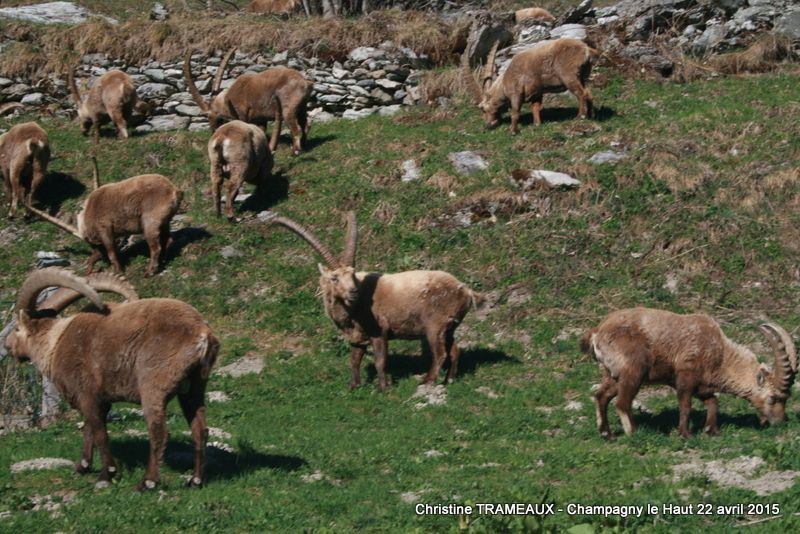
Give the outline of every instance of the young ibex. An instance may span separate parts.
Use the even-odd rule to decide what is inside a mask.
[[[236,119],[266,128],[270,119],[275,121],[269,146],[272,152],[276,150],[281,127],[281,121],[285,119],[291,131],[293,151],[295,155],[299,154],[309,129],[307,113],[307,104],[313,83],[305,79],[299,71],[284,67],[274,67],[260,73],[247,73],[238,77],[230,87],[206,102],[193,82],[191,75],[191,51],[186,51],[183,70],[187,86],[197,105],[207,113],[211,129],[216,130],[224,120]],[[223,73],[234,50],[230,50],[224,58],[217,71],[212,87],[212,96],[219,90]]]
[[[271,174],[273,163],[272,153],[268,147],[265,134],[259,127],[238,120],[234,120],[222,126],[215,131],[208,143],[208,152],[214,204],[217,215],[221,215],[221,189],[224,179],[228,179],[225,214],[229,219],[234,217],[233,204],[234,200],[244,182],[256,185],[256,194],[262,194]]]
[[[601,435],[611,437],[606,411],[609,401],[617,396],[616,409],[626,434],[634,431],[631,409],[632,401],[643,383],[666,383],[676,388],[679,404],[679,434],[684,437],[690,437],[688,425],[692,396],[702,399],[707,409],[705,429],[712,436],[718,433],[717,419],[718,403],[716,392],[729,393],[746,399],[757,409],[762,424],[779,422],[785,420],[785,409],[798,364],[795,346],[789,334],[781,327],[771,322],[760,326],[775,354],[775,364],[772,370],[760,363],[752,351],[729,340],[710,316],[700,314],[681,315],[657,309],[634,308],[616,311],[607,316],[597,327],[587,332],[581,340],[581,348],[586,353],[592,352],[600,364],[603,380],[596,394],[597,422]]]
[[[109,71],[98,78],[89,91],[85,101],[83,101],[77,87],[72,69],[69,69],[67,82],[74,102],[77,108],[79,120],[83,135],[87,135],[93,126],[95,142],[99,141],[100,127],[112,120],[117,128],[118,138],[129,138],[128,126],[133,110],[137,107],[138,97],[132,80],[127,73],[117,70]]]
[[[219,349],[219,342],[201,315],[190,305],[174,299],[138,299],[135,290],[123,278],[101,273],[82,278],[65,269],[52,267],[33,272],[19,290],[16,307],[16,326],[6,341],[7,348],[18,361],[31,360],[43,374],[54,383],[71,406],[80,411],[84,419],[82,455],[75,468],[80,474],[91,470],[94,446],[99,450],[102,462],[99,481],[109,481],[117,469],[108,445],[106,418],[112,402],[123,401],[142,404],[150,438],[150,451],[147,469],[137,489],[152,489],[157,484],[167,438],[165,407],[168,401],[177,395],[183,412],[190,426],[194,447],[194,469],[190,485],[201,486],[204,478],[207,433],[204,396],[206,384]],[[93,306],[68,317],[58,318],[58,313],[80,297],[88,298]],[[106,306],[98,294],[99,290],[120,294],[127,302]],[[37,308],[36,301],[39,293],[51,285],[67,289],[59,289]]]
[[[552,41],[543,42],[514,56],[504,73],[494,80],[494,63],[497,45],[492,48],[482,75],[482,99],[479,106],[487,127],[493,128],[499,123],[502,110],[509,105],[511,109],[511,134],[517,135],[521,107],[526,102],[531,102],[534,123],[540,126],[542,101],[544,93],[556,93],[568,90],[578,99],[579,107],[578,118],[586,118],[593,114],[593,103],[591,93],[585,85],[592,69],[592,61],[599,53],[581,41],[565,38]],[[476,86],[476,93],[480,88]]]
[[[555,23],[555,19],[550,12],[543,8],[535,7],[527,8],[520,9],[515,12],[515,22],[519,23],[524,20],[529,19],[538,19],[551,24]]]
[[[8,218],[15,217],[18,206],[21,202],[28,206],[32,203],[33,194],[42,182],[50,159],[50,152],[47,132],[34,122],[29,122],[14,126],[7,132],[0,136],[0,169],[4,177],[6,193],[9,203]]]
[[[164,175],[148,174],[129,178],[116,183],[103,185],[90,193],[77,217],[77,227],[32,207],[27,207],[30,211],[90,244],[94,251],[87,261],[87,274],[91,274],[96,262],[105,255],[118,272],[122,272],[115,243],[116,238],[143,233],[150,250],[150,259],[146,272],[147,276],[155,275],[159,266],[162,253],[170,244],[170,223],[179,208],[182,194]],[[94,183],[99,183],[96,161],[94,161]]]
[[[384,390],[387,384],[385,366],[389,339],[427,339],[433,354],[432,365],[424,380],[427,384],[435,382],[444,360],[449,356],[451,364],[445,382],[452,383],[457,371],[459,349],[454,337],[454,332],[468,311],[482,302],[484,297],[470,289],[447,272],[417,270],[391,274],[355,272],[357,231],[355,214],[349,211],[346,242],[341,259],[337,259],[310,231],[288,218],[276,216],[271,220],[293,231],[305,240],[321,255],[328,267],[319,266],[321,276],[319,280],[325,311],[351,346],[351,389],[360,386],[360,363],[369,343],[372,347],[380,389]]]

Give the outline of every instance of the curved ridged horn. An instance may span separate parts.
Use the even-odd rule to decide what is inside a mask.
[[[487,62],[484,68],[482,76],[483,87],[483,91],[487,92],[491,86],[494,78],[495,56],[500,42],[496,40],[491,49],[487,58]]]
[[[333,255],[328,248],[323,245],[311,232],[296,222],[288,218],[281,216],[275,216],[270,219],[270,222],[284,226],[298,235],[308,242],[323,258],[328,266],[332,269],[340,268],[340,263]]]
[[[798,369],[798,365],[796,349],[793,341],[791,337],[783,328],[776,324],[772,323],[761,324],[759,328],[765,335],[775,354],[775,362],[773,374],[773,384],[780,391],[788,396],[796,374]]]
[[[12,112],[13,111],[24,107],[24,105],[18,102],[11,102],[0,105],[0,116],[2,116]]]
[[[77,228],[61,220],[56,217],[50,215],[43,211],[37,209],[30,206],[26,206],[26,209],[40,217],[45,220],[51,223],[81,239],[83,239],[83,237]]]
[[[112,273],[94,273],[85,277],[86,282],[97,292],[106,292],[115,293],[121,295],[126,302],[130,302],[139,300],[138,293],[134,287],[124,276]],[[46,299],[38,308],[40,310],[49,309],[59,313],[68,306],[84,296],[73,289],[61,288]]]
[[[93,154],[91,158],[93,166],[93,186],[96,191],[100,187],[99,170],[97,160],[95,155]]]
[[[236,51],[236,47],[232,47],[226,54],[223,58],[218,68],[213,81],[212,86],[212,94],[217,94],[219,90],[225,70],[231,58]]]
[[[355,263],[357,246],[357,237],[358,237],[356,216],[354,211],[350,210],[347,214],[347,226],[345,246],[342,256],[342,264],[351,267],[355,267]]]
[[[67,84],[72,98],[77,108],[78,108],[82,105],[82,101],[81,96],[74,78],[74,69],[70,66],[67,75]]]
[[[87,280],[66,269],[55,267],[38,270],[29,275],[18,292],[16,308],[19,312],[25,311],[29,317],[36,317],[40,314],[36,306],[37,296],[46,288],[55,286],[69,288],[88,298],[91,302],[101,310],[105,309],[105,305],[99,295],[91,286]]]
[[[203,98],[196,86],[192,78],[191,71],[191,59],[192,51],[188,49],[185,54],[183,68],[183,72],[187,88],[198,106],[205,112],[208,112],[210,107],[208,103]]]
[[[483,95],[483,92],[481,86],[476,77],[475,73],[470,66],[468,51],[466,49],[461,56],[461,63],[462,75],[467,77],[468,83],[468,87],[476,103],[480,101]]]

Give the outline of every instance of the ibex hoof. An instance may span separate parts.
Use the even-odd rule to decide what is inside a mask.
[[[151,480],[144,479],[137,485],[136,490],[139,491],[151,490],[155,488],[157,484],[157,483]]]
[[[203,485],[203,481],[201,478],[192,476],[194,477],[190,477],[187,481],[186,486],[192,488],[201,488]]]
[[[79,474],[85,474],[91,471],[91,466],[89,462],[85,459],[81,459],[75,466],[75,471]]]

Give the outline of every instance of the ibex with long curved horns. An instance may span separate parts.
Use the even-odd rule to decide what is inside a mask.
[[[432,364],[424,383],[434,383],[444,361],[449,356],[451,364],[445,382],[452,382],[457,372],[459,349],[454,337],[454,332],[468,311],[482,302],[483,297],[470,289],[447,272],[417,270],[391,274],[360,272],[355,271],[357,232],[355,213],[349,211],[347,219],[347,237],[341,259],[337,259],[310,231],[287,217],[275,216],[270,221],[282,225],[302,237],[324,260],[327,266],[319,265],[320,275],[319,283],[326,313],[351,345],[351,389],[361,384],[360,365],[368,344],[372,345],[380,390],[386,389],[385,366],[389,339],[427,339],[433,354]]]
[[[534,123],[540,126],[542,101],[544,93],[557,93],[569,90],[579,101],[578,118],[586,118],[593,114],[593,103],[591,94],[585,84],[591,72],[592,61],[599,53],[581,41],[565,38],[552,41],[545,41],[514,56],[506,70],[499,76],[495,78],[494,67],[497,44],[492,48],[482,74],[482,87],[475,84],[476,97],[481,98],[479,106],[487,127],[494,127],[499,123],[502,110],[510,104],[511,112],[511,134],[517,135],[521,107],[526,101],[531,103]]]
[[[146,272],[147,276],[155,275],[159,266],[162,253],[170,244],[170,222],[178,210],[183,193],[177,189],[168,178],[159,174],[151,174],[136,176],[118,182],[100,186],[96,160],[92,157],[94,165],[94,181],[96,189],[89,195],[77,217],[77,227],[32,207],[27,207],[30,211],[90,244],[94,251],[87,261],[87,274],[91,274],[95,264],[102,256],[107,257],[118,273],[122,271],[115,242],[118,237],[143,234],[150,250],[150,259]]]
[[[205,101],[191,78],[191,51],[186,51],[183,69],[185,80],[188,88],[198,106],[207,113],[211,129],[216,130],[224,120],[236,119],[266,128],[270,119],[275,121],[269,147],[272,152],[276,150],[281,127],[281,121],[285,120],[290,128],[294,155],[299,154],[308,132],[307,104],[313,83],[305,79],[299,71],[284,67],[274,67],[259,73],[248,73],[240,75],[229,88],[217,94],[221,84],[222,76],[229,60],[236,50],[232,49],[227,54],[218,68],[212,87],[212,99]]]
[[[82,278],[63,268],[47,268],[32,273],[19,290],[16,307],[16,326],[5,342],[10,352],[19,362],[30,359],[44,375],[56,385],[65,400],[81,413],[84,419],[82,455],[75,468],[80,474],[91,470],[94,447],[99,450],[102,462],[99,481],[109,481],[117,470],[108,445],[106,418],[113,401],[141,403],[150,438],[150,452],[147,469],[137,489],[151,489],[157,484],[167,438],[165,404],[176,395],[190,427],[195,450],[195,463],[190,485],[203,485],[207,434],[204,394],[207,381],[219,349],[219,342],[201,315],[190,305],[174,299],[139,299],[134,288],[122,277],[101,273]],[[62,318],[57,315],[73,302],[84,297],[92,304],[79,313]],[[104,291],[120,294],[126,302],[105,304],[98,293]],[[52,285],[60,288],[37,307],[36,302],[38,294]]]
[[[779,422],[785,420],[785,408],[798,367],[797,355],[793,340],[783,328],[773,323],[762,324],[760,328],[775,352],[775,364],[772,370],[759,362],[752,351],[729,340],[711,317],[702,314],[680,315],[666,311],[646,308],[622,309],[610,314],[595,328],[587,332],[580,341],[583,352],[593,353],[601,368],[603,380],[596,394],[598,428],[602,435],[611,437],[606,411],[609,401],[616,397],[616,408],[626,434],[635,430],[631,414],[632,402],[641,386],[648,383],[666,383],[676,388],[679,404],[679,431],[682,437],[689,437],[688,421],[693,396],[703,400],[707,408],[706,431],[713,435],[718,433],[717,419],[718,403],[716,392],[729,393],[746,399],[757,409],[762,424]]]

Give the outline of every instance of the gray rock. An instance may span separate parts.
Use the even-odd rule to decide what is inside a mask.
[[[325,123],[330,122],[336,118],[333,114],[328,112],[321,108],[315,108],[308,113],[309,118],[310,118],[312,123]]]
[[[151,128],[143,131],[166,131],[184,129],[188,128],[191,121],[190,117],[186,117],[177,115],[160,115],[149,118],[147,124]],[[137,132],[141,130],[138,129],[142,126],[137,127]]]
[[[343,101],[346,97],[342,95],[328,94],[317,97],[319,101],[332,104],[337,104]]]
[[[22,461],[12,464],[10,468],[11,473],[19,473],[24,471],[53,469],[60,468],[74,468],[75,462],[71,460],[63,458],[37,458],[35,459]]]
[[[72,25],[79,24],[86,21],[91,15],[99,16],[116,25],[117,21],[112,18],[91,13],[88,9],[79,6],[71,2],[59,1],[25,6],[6,8],[0,8],[0,17],[17,19],[42,24],[67,24]]]
[[[565,24],[555,28],[550,31],[550,36],[552,39],[569,38],[581,40],[585,39],[587,35],[586,27],[581,24]]]
[[[375,83],[379,86],[385,89],[393,90],[398,88],[402,86],[402,84],[398,82],[385,79],[378,79]]]
[[[24,96],[30,92],[32,88],[28,85],[23,83],[16,83],[2,90],[2,94],[12,97],[16,97],[19,98]]]
[[[349,92],[354,95],[357,96],[364,96],[366,97],[370,95],[369,91],[362,87],[357,85],[353,85],[353,86],[348,87]]]
[[[391,116],[401,111],[402,106],[399,104],[393,104],[395,105],[384,106],[379,108],[378,114],[382,116]]]
[[[162,21],[167,20],[170,15],[169,11],[164,5],[159,2],[156,2],[151,10],[150,15],[151,20]]]
[[[353,49],[348,55],[349,59],[356,62],[363,62],[370,59],[381,59],[386,57],[386,52],[382,50],[372,47],[363,46]]]
[[[670,60],[658,54],[653,55],[649,54],[646,54],[639,57],[639,62],[645,66],[659,72],[661,75],[666,77],[672,74],[674,67],[674,63]]]
[[[202,109],[195,105],[181,104],[175,107],[175,111],[180,115],[188,116],[193,117],[203,116],[205,114]]]
[[[166,78],[165,71],[162,69],[145,69],[142,73],[152,80],[156,82],[163,82]]]
[[[332,70],[332,76],[337,79],[342,79],[346,77],[351,76],[350,72],[341,68],[334,67]]]
[[[616,5],[616,13],[622,18],[631,19],[647,13],[660,14],[681,9],[685,9],[697,4],[697,0],[623,0]]]
[[[712,50],[724,40],[727,34],[727,30],[723,25],[718,24],[707,26],[704,32],[692,43],[691,48],[692,53],[696,55],[702,55]]]
[[[409,182],[418,180],[421,176],[421,170],[417,163],[414,159],[410,159],[402,162],[400,166],[401,173],[401,182]]]
[[[231,245],[227,245],[221,249],[220,253],[224,258],[229,259],[242,256],[242,253],[240,252]]]
[[[583,0],[576,6],[566,13],[560,22],[563,24],[575,23],[579,22],[592,11],[592,0]]]
[[[193,132],[207,131],[211,129],[208,122],[203,122],[194,122],[189,125],[188,131]]]
[[[457,172],[464,175],[470,175],[488,169],[489,165],[481,156],[474,152],[470,151],[463,151],[448,154],[448,159],[453,165]]]
[[[601,164],[608,163],[612,164],[616,163],[621,160],[626,158],[627,156],[624,152],[610,151],[602,151],[597,153],[590,157],[588,161],[593,164]]]
[[[137,92],[138,96],[146,99],[155,98],[165,98],[177,92],[176,88],[168,84],[151,82],[143,84],[137,87]]]
[[[286,62],[288,58],[288,51],[285,51],[277,53],[272,57],[272,62],[278,64]]]
[[[471,66],[477,66],[483,63],[486,59],[491,49],[496,41],[498,44],[498,48],[503,48],[513,41],[513,34],[503,25],[480,25],[476,28],[473,28],[468,37],[466,50]]]
[[[389,104],[394,101],[393,96],[378,88],[374,88],[370,93],[370,96],[377,101],[382,104]]]
[[[580,181],[564,173],[544,170],[534,170],[530,172],[530,178],[534,180],[543,180],[552,187],[576,187],[580,185]]]
[[[375,108],[365,108],[360,110],[348,109],[343,112],[342,118],[350,120],[357,120],[374,114],[378,110]]]
[[[21,103],[25,105],[36,106],[43,104],[44,95],[39,92],[27,93],[21,100]]]
[[[0,77],[0,89],[3,89],[14,84],[13,80],[6,78]]]
[[[800,9],[796,9],[787,12],[777,19],[774,28],[776,32],[783,34],[792,39],[796,40],[800,39]]]

